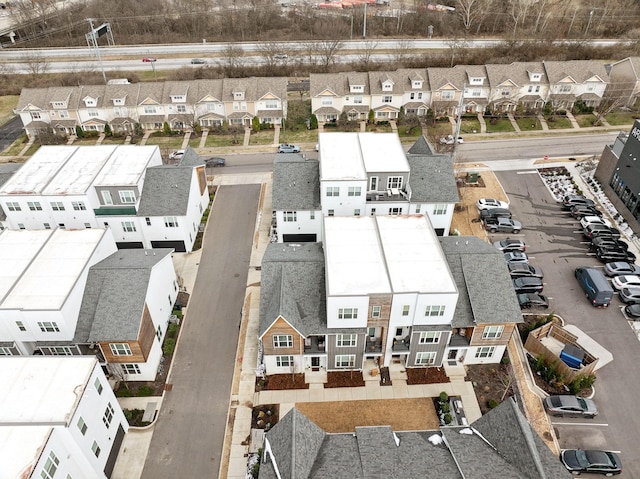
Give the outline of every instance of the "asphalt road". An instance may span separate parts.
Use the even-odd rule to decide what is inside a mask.
[[[621,477],[640,477],[640,456],[636,453],[640,442],[640,418],[637,399],[640,395],[640,383],[636,381],[638,364],[640,364],[640,344],[621,311],[622,302],[616,297],[608,309],[598,309],[591,306],[574,277],[575,268],[581,266],[603,266],[595,257],[588,254],[588,248],[577,221],[572,219],[554,200],[537,174],[523,171],[510,171],[496,174],[511,202],[510,206],[515,218],[523,223],[522,234],[510,236],[525,239],[531,264],[542,268],[544,272],[544,293],[551,298],[551,310],[563,317],[566,323],[576,325],[614,355],[614,360],[596,372],[595,399],[601,413],[593,420],[562,418],[553,418],[552,422],[558,433],[561,448],[603,449],[620,451],[624,471]],[[495,240],[506,235],[493,235]]]
[[[226,426],[239,329],[247,278],[260,189],[260,185],[222,186],[218,190],[205,232],[203,250],[197,277],[175,355],[171,377],[172,390],[166,392],[162,407],[155,428],[142,476],[145,479],[171,478],[212,478],[218,476]]]
[[[18,116],[3,125],[0,129],[0,151],[3,151],[11,145],[23,132],[23,125],[21,120]]]

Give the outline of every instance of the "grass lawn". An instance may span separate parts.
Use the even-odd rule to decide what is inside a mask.
[[[148,145],[157,145],[161,148],[180,149],[184,140],[184,136],[180,135],[176,136],[167,136],[169,137],[155,136],[151,135],[147,140],[145,144]]]
[[[317,143],[318,139],[318,130],[308,130],[305,128],[301,129],[293,130],[287,130],[281,129],[279,139],[279,143],[290,143],[294,144],[303,143]],[[339,130],[332,129],[324,131],[337,131]]]
[[[13,110],[18,104],[19,96],[17,95],[8,95],[6,96],[0,96],[0,125],[3,125],[14,117]]]
[[[573,115],[580,126],[581,127],[592,127],[596,117],[592,114],[582,114],[580,115]]]
[[[549,118],[547,118],[547,123],[550,130],[557,129],[568,129],[572,128],[571,122],[567,117],[561,116],[554,116],[553,121],[549,121]]]
[[[612,125],[632,125],[635,119],[640,118],[640,116],[638,113],[622,112],[612,112],[605,116],[605,119]]]
[[[14,141],[9,147],[0,153],[0,155],[5,156],[15,156],[19,155],[20,151],[26,146],[27,140],[26,134],[22,134],[19,138]]]
[[[429,134],[437,136],[444,136],[452,134],[452,130],[450,122],[436,122],[433,126],[429,125],[426,129],[428,133]]]
[[[398,134],[400,138],[406,139],[413,138],[418,139],[422,134],[422,130],[420,126],[412,127],[406,125],[402,125],[398,127]]]
[[[480,123],[477,117],[463,117],[460,128],[460,134],[468,134],[479,133],[481,129]]]
[[[528,117],[524,118],[520,118],[516,119],[516,122],[519,126],[522,131],[533,131],[542,129],[540,121],[534,117]]]
[[[497,119],[489,119],[486,123],[486,127],[487,133],[508,132],[512,132],[514,131],[513,127],[511,123],[508,119],[504,118]],[[495,124],[492,124],[492,121],[495,121]]]
[[[274,143],[274,139],[275,131],[273,130],[260,130],[262,131],[252,133],[250,137],[249,144],[252,145],[271,145]]]
[[[232,135],[226,135],[208,134],[206,142],[205,147],[216,147],[237,146],[241,146],[243,139],[243,135],[237,135],[236,139],[237,143],[234,143],[234,139]]]
[[[367,124],[366,127],[366,131],[369,132],[388,133],[392,132],[392,128],[391,128],[390,124]],[[359,131],[359,128],[358,130],[355,131]]]

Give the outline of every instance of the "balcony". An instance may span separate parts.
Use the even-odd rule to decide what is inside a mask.
[[[311,336],[305,339],[304,352],[306,354],[323,353],[326,351],[325,342],[325,336]]]
[[[94,214],[97,216],[117,216],[136,215],[136,207],[131,207],[122,206],[120,207],[102,207],[98,209],[94,209]]]
[[[405,191],[401,189],[396,188],[392,188],[385,191],[377,191],[367,192],[366,197],[367,202],[387,201],[408,201],[408,197]]]
[[[395,339],[393,340],[392,351],[395,352],[408,352],[410,349],[410,336],[408,336],[403,339],[399,340]]]
[[[380,338],[375,338],[367,337],[366,344],[366,353],[382,353],[382,339]]]

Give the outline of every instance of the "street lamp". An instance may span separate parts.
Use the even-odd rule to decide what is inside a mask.
[[[594,12],[594,10],[592,10],[589,12],[589,16],[588,23],[585,30],[585,37],[587,36],[590,26]]]

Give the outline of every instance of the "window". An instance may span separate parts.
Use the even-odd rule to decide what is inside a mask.
[[[348,196],[361,196],[361,187],[348,187]]]
[[[387,189],[398,188],[398,189],[402,188],[403,184],[403,177],[401,176],[389,176],[387,180]]]
[[[353,92],[361,92],[364,90],[364,86],[362,85],[350,85],[350,90]]]
[[[311,211],[310,214],[310,220],[315,220],[315,211]]]
[[[59,223],[58,226],[61,229],[65,229],[66,227],[64,223]]]
[[[357,319],[358,312],[358,308],[340,308],[338,311],[338,315],[339,319]]]
[[[21,208],[18,202],[7,202],[7,207],[9,211],[21,211]]]
[[[537,85],[535,89],[536,94],[537,93],[540,92],[540,85]]]
[[[483,339],[500,339],[504,329],[504,326],[488,326],[484,328],[482,336]]]
[[[11,356],[13,355],[11,349],[7,347],[0,347],[0,356]]]
[[[28,204],[29,210],[34,211],[42,211],[42,207],[40,203],[41,202],[28,202]]]
[[[88,109],[88,116],[91,117],[98,117],[98,111],[94,109],[90,109],[89,111]]]
[[[410,309],[410,305],[403,305],[402,314],[402,316],[409,316]]]
[[[40,112],[32,111],[34,112],[30,112],[30,113],[32,120],[40,120],[41,118]]]
[[[83,436],[86,432],[88,428],[88,427],[83,418],[81,417],[80,417],[77,423],[77,426]]]
[[[139,368],[138,364],[133,364],[129,363],[127,364],[123,364],[122,363],[121,368],[124,374],[131,375],[137,375],[141,374],[140,368]]]
[[[61,202],[51,202],[50,204],[53,211],[65,211],[64,204]]]
[[[404,336],[403,335],[404,329],[402,328],[396,328],[396,332],[395,336],[398,337]]]
[[[421,211],[421,205],[419,204],[417,205],[416,206],[416,212],[418,215]]]
[[[176,108],[178,113],[186,113],[186,105],[177,105]]]
[[[333,209],[329,209],[328,211],[328,215],[329,217],[333,217],[334,215],[334,211]]]
[[[438,343],[440,342],[441,332],[427,331],[423,332],[421,332],[419,338],[419,344],[433,344]]]
[[[80,201],[72,201],[72,206],[73,210],[78,211],[85,211],[86,209],[84,202]]]
[[[562,93],[570,93],[572,90],[572,86],[570,85],[561,85],[559,88],[559,92]]]
[[[173,216],[168,216],[170,217],[164,217],[165,228],[166,227],[171,228],[178,227],[178,222],[177,217]]]
[[[94,388],[95,386],[97,393],[100,395],[102,393],[103,387],[98,377],[94,382]]]
[[[18,223],[19,230],[20,229],[22,230],[26,229],[25,225],[22,223]]]
[[[375,215],[376,211],[376,208],[371,208],[371,216]]]
[[[402,214],[403,209],[399,207],[391,207],[393,208],[389,208],[389,215],[398,215]]]
[[[51,227],[50,223],[43,223],[44,229],[48,229],[47,230],[51,229]]]
[[[59,332],[59,329],[56,322],[39,322],[37,323],[42,333],[43,332]]]
[[[114,414],[114,410],[111,404],[109,403],[108,403],[102,418],[103,422],[107,428],[109,428],[113,418]]]
[[[151,105],[145,105],[144,108],[144,114],[156,114],[156,107]]]
[[[425,309],[425,316],[443,316],[445,311],[445,305],[427,305]]]
[[[283,214],[283,221],[286,222],[296,222],[297,220],[297,212],[295,211],[284,211]]]
[[[476,350],[475,357],[476,358],[492,358],[495,350],[495,346],[492,346],[488,347],[480,347]]]
[[[355,347],[357,344],[357,334],[337,334],[336,337],[336,347]]]
[[[84,225],[86,229],[91,229],[91,225],[90,223],[86,223],[85,221]]]
[[[416,356],[415,364],[418,365],[431,365],[435,364],[436,354],[436,352],[418,352]]]
[[[326,196],[329,197],[335,197],[339,196],[339,187],[327,187],[326,192]]]
[[[360,216],[360,209],[354,209],[354,216]]]
[[[52,450],[46,460],[46,461],[42,471],[40,477],[44,479],[52,479],[55,475],[59,464],[59,460],[56,456]]]
[[[51,355],[68,356],[72,356],[73,354],[72,350],[70,347],[62,346],[53,346],[48,348],[49,351]]]
[[[362,104],[363,100],[363,97],[360,95],[356,95],[355,97],[354,95],[353,102],[355,104]]]
[[[369,191],[377,191],[378,179],[379,178],[375,176],[371,176],[369,180]]]
[[[162,336],[162,329],[160,325],[158,325],[156,332],[156,336],[159,342],[161,342]]]
[[[442,99],[445,100],[453,100],[455,97],[455,93],[452,91],[443,91],[442,94]]]
[[[274,335],[273,338],[273,342],[274,348],[289,348],[293,347],[293,336],[291,335]]]
[[[294,365],[293,356],[276,356],[276,366],[279,367],[291,367]]]
[[[110,345],[109,343],[110,349],[111,351],[114,356],[131,356],[132,354],[129,344],[125,343],[111,343]]]
[[[338,368],[353,368],[355,365],[355,355],[337,355],[335,361],[335,367]]]
[[[20,331],[24,332],[25,330],[26,332],[26,327],[25,327],[23,322],[21,321],[16,321],[16,325]]]
[[[381,307],[379,306],[373,306],[372,309],[372,317],[375,318],[379,318],[381,315]]]
[[[92,446],[92,450],[96,457],[99,457],[101,451],[100,448],[95,440],[94,439]]]
[[[134,191],[128,190],[122,190],[124,191],[119,191],[119,193],[120,201],[124,204],[134,204],[136,200]]]
[[[106,205],[113,205],[113,202],[112,197],[110,191],[101,191],[101,194],[103,202]]]
[[[125,221],[121,222],[122,227],[125,232],[136,232],[136,227],[134,222],[130,221]]]
[[[435,206],[434,204],[433,213],[435,215],[443,215],[447,213],[447,205],[445,204],[436,204]]]
[[[331,106],[333,103],[333,99],[332,97],[324,96],[321,98],[321,102],[322,106]]]
[[[147,226],[151,226],[151,221],[150,217],[145,217],[145,219]]]
[[[382,103],[392,103],[393,98],[392,95],[383,95],[382,99]]]

